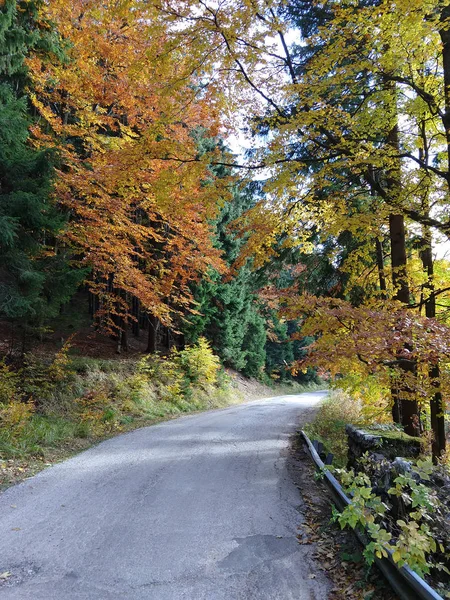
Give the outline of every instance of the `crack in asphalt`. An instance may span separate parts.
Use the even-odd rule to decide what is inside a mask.
[[[302,415],[324,397],[324,392],[261,400],[236,407],[184,417],[113,438],[0,494],[0,572],[10,571],[12,575],[0,584],[1,600],[297,600],[326,599],[330,585],[326,577],[314,564],[309,549],[299,545],[296,538],[302,513],[300,497],[286,467],[290,435],[294,432]]]

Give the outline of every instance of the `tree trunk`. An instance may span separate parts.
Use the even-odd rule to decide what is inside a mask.
[[[94,296],[93,294],[89,289],[88,294],[88,298],[89,314],[91,317],[92,319],[94,316],[94,305],[95,307],[94,300]]]
[[[440,367],[438,362],[430,367],[429,374],[433,387],[435,391],[430,401],[431,427],[433,436],[432,443],[432,452],[433,462],[436,464],[446,449],[445,420],[445,409],[442,396],[440,389]],[[425,301],[425,313],[428,318],[436,318],[436,304],[435,291],[433,279],[434,275],[434,266],[432,252],[432,238],[430,230],[427,227],[424,232],[424,246],[420,253],[423,266],[427,273],[427,283],[425,286],[427,290],[428,296]]]
[[[171,340],[171,335],[169,327],[165,326],[164,327],[163,331],[164,333],[162,343],[165,348],[170,351],[172,345]]]
[[[392,280],[395,292],[394,298],[400,301],[407,306],[410,304],[410,293],[406,269],[407,260],[406,249],[406,236],[405,232],[404,219],[403,215],[397,215],[391,214],[389,217],[389,227],[391,247]]]
[[[121,333],[122,341],[122,350],[126,352],[128,352],[129,348],[128,341],[128,324],[126,320],[124,320],[123,323],[123,328]]]
[[[384,257],[383,244],[381,240],[377,237],[375,240],[376,260],[379,280],[379,285],[381,293],[381,297],[383,300],[387,299],[387,289],[386,278],[384,268]],[[369,177],[368,180],[373,182],[376,177],[374,168],[371,166],[369,166],[368,173]],[[375,198],[376,194],[373,183],[370,183],[370,192],[372,197]]]
[[[406,270],[406,239],[403,215],[390,215],[389,220],[391,247],[392,280],[395,291],[395,298],[407,306],[410,304],[410,293]],[[401,397],[403,392],[407,395],[409,390],[405,389],[392,388],[393,405],[392,414],[394,422],[400,422],[403,426],[406,433],[413,436],[417,436],[420,432],[419,423],[419,410],[417,401],[413,399],[406,399]],[[401,368],[407,373],[415,372],[415,365],[402,363]]]
[[[132,314],[133,318],[132,327],[132,331],[135,336],[135,337],[139,337],[140,331],[140,303],[138,299],[134,297],[132,299]]]
[[[179,333],[175,335],[175,345],[177,349],[178,350],[184,350],[186,345],[185,341],[185,337],[183,333]]]
[[[376,238],[376,256],[378,273],[379,279],[379,283],[381,294],[381,298],[385,300],[387,297],[386,293],[387,289],[386,280],[384,270],[384,262],[383,247],[382,243],[380,239]]]
[[[448,24],[450,17],[450,5],[443,8],[441,15],[441,22],[446,25],[439,31],[442,43],[443,73],[444,71],[444,85],[445,111],[442,119],[445,130],[447,150],[447,159],[449,172],[450,174],[450,31]],[[447,182],[450,189],[450,178],[447,178]]]
[[[126,352],[129,350],[128,341],[128,318],[118,317],[117,320],[117,325],[118,329],[117,336],[117,347],[116,351],[119,355],[122,351]]]
[[[389,217],[389,230],[391,249],[392,282],[394,287],[394,297],[406,306],[410,305],[410,292],[407,274],[406,234],[403,214],[392,213]],[[420,434],[418,403],[416,399],[407,399],[401,396],[409,397],[410,391],[405,387],[400,389],[396,387],[392,389],[393,406],[392,411],[394,422],[400,422],[408,435],[416,436]],[[399,153],[399,132],[397,118],[397,104],[395,84],[390,84],[392,93],[390,100],[391,106],[387,106],[393,113],[394,122],[387,139],[387,143],[391,148],[394,156]],[[394,205],[401,192],[401,167],[399,161],[394,159],[394,166],[387,174],[387,186]],[[415,372],[416,368],[414,364],[408,363],[401,363],[401,369],[406,373]]]
[[[148,317],[148,339],[147,348],[146,352],[152,354],[156,353],[157,349],[157,338],[158,320],[155,316],[150,314]]]

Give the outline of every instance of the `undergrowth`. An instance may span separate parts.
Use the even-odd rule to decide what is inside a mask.
[[[345,466],[347,462],[348,443],[345,429],[347,424],[365,427],[375,424],[382,425],[390,422],[390,412],[387,399],[389,396],[386,390],[372,377],[362,378],[356,375],[349,375],[336,379],[331,385],[330,393],[320,405],[314,421],[305,427],[310,438],[322,442],[327,451],[334,455],[334,465]]]
[[[368,537],[364,557],[370,566],[376,558],[386,557],[391,553],[393,561],[400,566],[407,565],[421,576],[429,578],[432,585],[436,586],[444,597],[450,598],[450,546],[448,490],[450,486],[450,478],[444,461],[437,467],[433,467],[431,460],[392,462],[378,455],[366,456],[358,464],[358,470],[345,468],[347,461],[348,443],[345,429],[347,424],[352,424],[377,433],[394,443],[398,440],[410,440],[415,439],[399,431],[389,422],[389,416],[376,388],[370,389],[371,381],[364,388],[374,393],[367,395],[340,382],[344,389],[333,389],[320,406],[313,422],[305,426],[308,437],[322,442],[327,452],[332,452],[334,467],[330,467],[351,499],[351,503],[341,511],[334,509],[334,518],[342,528],[358,529]],[[379,423],[373,424],[375,416]]]
[[[309,437],[320,442],[325,446],[326,450],[334,455],[333,463],[342,466],[346,465],[348,447],[345,429],[346,425],[350,423],[355,424],[361,424],[363,420],[360,403],[347,393],[341,390],[332,390],[319,407],[314,420],[310,423],[305,425],[305,429]]]
[[[139,360],[100,360],[70,355],[70,343],[65,345],[52,359],[27,355],[20,369],[14,369],[0,362],[0,458],[7,459],[45,456],[48,449],[70,444],[71,440],[89,438],[92,442],[129,429],[188,412],[222,407],[239,400],[237,392],[205,339],[200,339],[198,343],[181,351],[174,351],[168,356],[148,355]]]
[[[450,598],[450,551],[449,510],[447,497],[441,498],[439,493],[442,482],[448,480],[448,473],[443,467],[435,468],[430,460],[419,460],[400,471],[394,463],[365,455],[358,466],[359,470],[333,469],[352,502],[341,511],[333,509],[334,519],[341,527],[359,530],[367,539],[364,556],[368,564],[372,565],[376,558],[387,558],[390,552],[393,561],[400,567],[407,565],[422,577],[429,577],[432,585],[438,588],[443,597]]]

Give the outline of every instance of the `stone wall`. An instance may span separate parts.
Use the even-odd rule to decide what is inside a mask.
[[[391,461],[398,457],[416,458],[420,453],[421,447],[420,440],[407,435],[401,432],[390,431],[386,432],[379,430],[375,432],[359,429],[351,425],[347,425],[346,430],[348,438],[348,467],[358,467],[358,463],[361,457],[366,453],[379,455]]]

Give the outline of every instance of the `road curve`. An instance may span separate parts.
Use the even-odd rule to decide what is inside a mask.
[[[322,572],[316,570],[307,546],[297,544],[297,529],[302,520],[300,496],[287,471],[287,451],[290,435],[296,428],[303,412],[318,402],[325,393],[317,392],[293,396],[276,397],[186,417],[115,437],[0,494],[0,573],[8,571],[12,575],[0,585],[0,598],[7,600],[326,600],[329,585]]]

